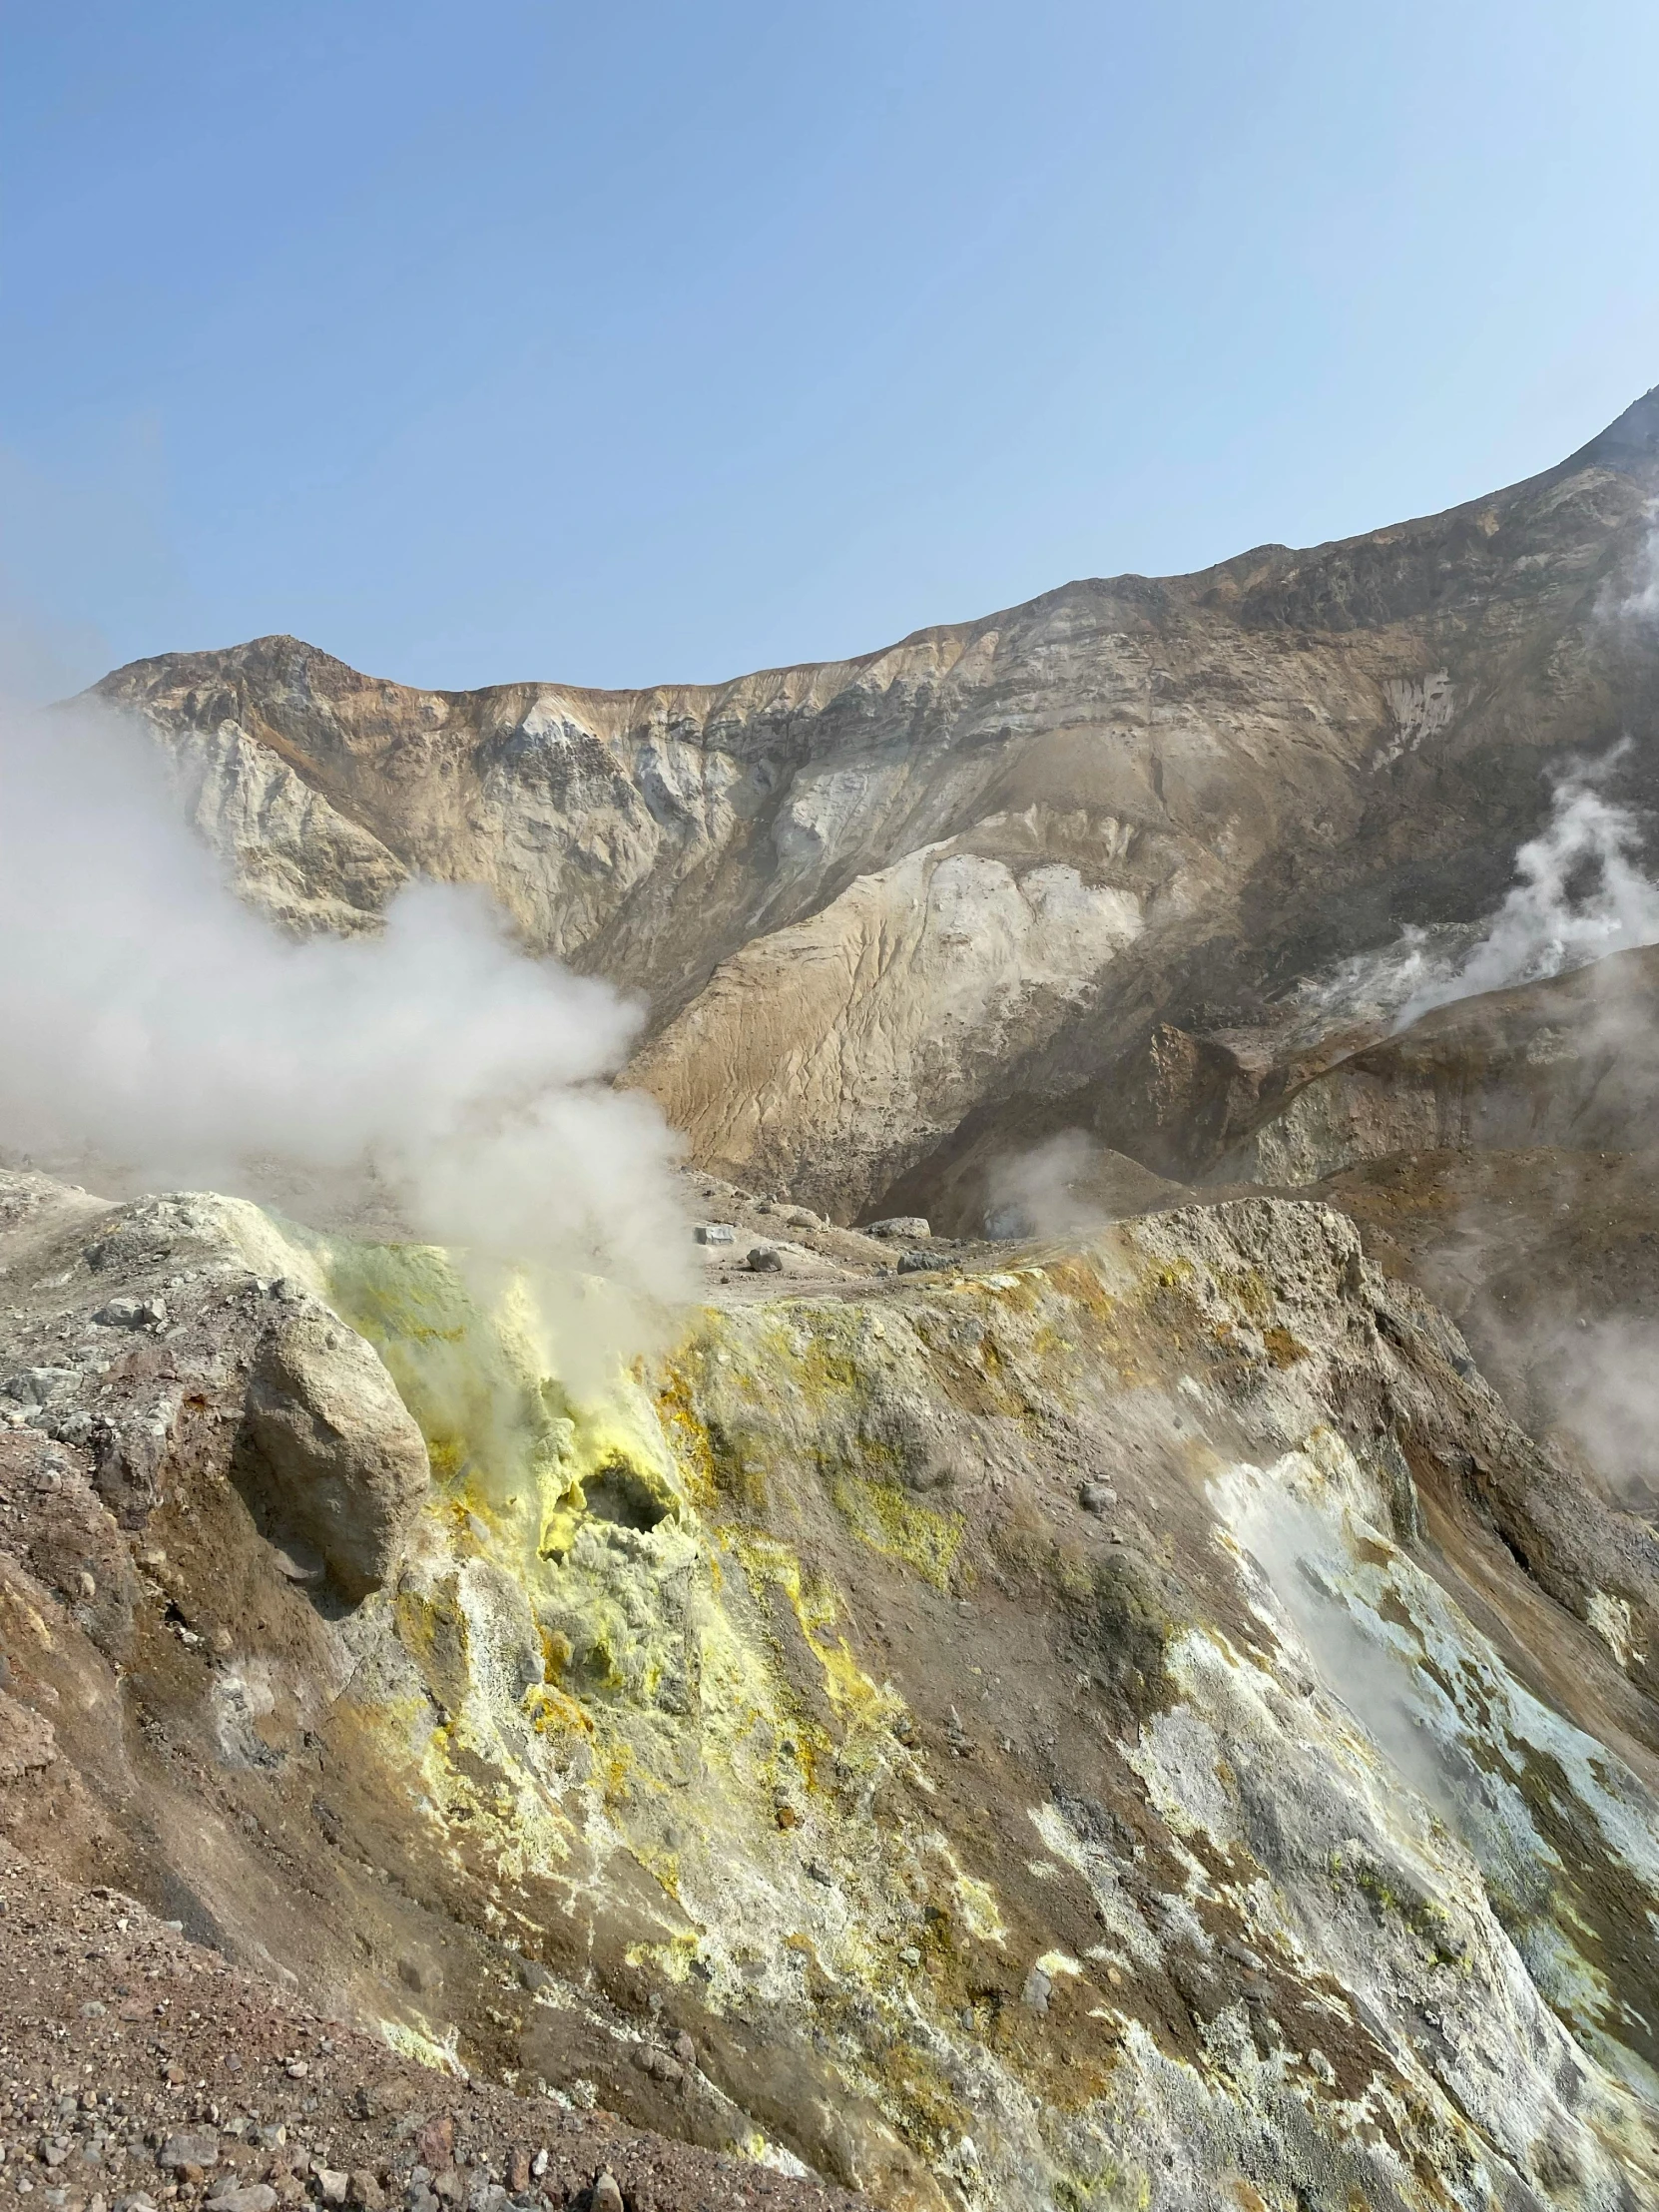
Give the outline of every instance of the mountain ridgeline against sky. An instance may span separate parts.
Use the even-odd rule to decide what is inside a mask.
[[[902,1204],[967,1218],[981,1205],[986,1162],[1057,1129],[1077,1126],[1167,1174],[1203,1175],[1276,1104],[1285,994],[1412,930],[1472,925],[1501,902],[1518,847],[1545,824],[1562,767],[1626,748],[1606,771],[1608,797],[1638,811],[1659,800],[1659,630],[1652,548],[1659,465],[1659,393],[1649,393],[1573,457],[1535,478],[1450,511],[1303,552],[1267,545],[1192,577],[1081,581],[979,622],[940,626],[857,660],[763,672],[720,686],[599,693],[534,682],[450,695],[369,678],[288,637],[139,662],[104,679],[97,696],[142,714],[173,757],[195,821],[231,863],[247,897],[294,930],[363,931],[411,874],[487,884],[531,945],[642,997],[650,1017],[628,1078],[652,1091],[705,1167],[856,1217]],[[1349,1011],[1327,993],[1333,1031]]]
[[[442,695],[364,677],[291,638],[134,664],[97,687],[115,708],[0,727],[0,1030],[26,1047],[0,1064],[0,2204],[148,2206],[159,2156],[181,2212],[277,2212],[303,2195],[356,2212],[691,2212],[718,2203],[916,2212],[1644,2212],[1659,2205],[1659,393],[1554,470],[1451,512],[1301,554],[1268,546],[1192,578],[1095,581],[850,662],[626,694],[528,684]]]

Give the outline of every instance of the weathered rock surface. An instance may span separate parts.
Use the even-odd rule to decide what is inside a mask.
[[[0,1823],[33,1854],[85,1879],[121,1882],[266,1974],[283,1972],[401,2044],[702,2142],[800,2162],[892,2206],[1363,2204],[1388,2207],[1659,2202],[1650,1994],[1659,1968],[1659,1549],[1651,1521],[1527,1438],[1437,1310],[1367,1260],[1355,1226],[1326,1207],[1261,1199],[1173,1210],[1001,1267],[879,1279],[708,1308],[680,1345],[585,1404],[540,1370],[514,1306],[480,1314],[440,1254],[303,1235],[212,1198],[116,1209],[28,1178],[7,1183],[5,1359],[21,1371],[81,1359],[111,1275],[169,1307],[162,1335],[128,1337],[92,1398],[136,1474],[119,1481],[54,1406],[17,1401],[0,1436],[0,1630],[21,1751],[0,1781]],[[305,1299],[372,1342],[426,1438],[432,1485],[389,1579],[354,1606],[281,1572],[236,1480],[235,1451],[263,1342]]]
[[[99,694],[144,716],[174,758],[193,817],[233,862],[250,897],[292,927],[366,928],[409,871],[489,884],[533,944],[646,995],[654,1022],[635,1067],[708,1166],[757,1188],[776,1183],[846,1221],[880,1210],[936,1213],[966,1160],[1076,1124],[1163,1174],[1184,1177],[1196,1142],[1179,1108],[1216,1033],[1251,1035],[1294,980],[1418,924],[1467,923],[1496,904],[1516,846],[1545,814],[1549,767],[1629,737],[1619,790],[1659,798],[1659,625],[1617,618],[1644,560],[1659,477],[1659,397],[1651,393],[1575,456],[1539,477],[1446,513],[1305,552],[1266,546],[1193,577],[1079,582],[979,622],[936,628],[854,661],[761,673],[726,685],[601,694],[536,683],[441,695],[364,677],[291,638],[139,663],[106,679]]]
[[[1218,1129],[1224,1147],[1209,1172],[1216,1181],[1309,1185],[1369,1159],[1460,1148],[1643,1151],[1652,1141],[1654,1100],[1659,1091],[1659,948],[1629,951],[1544,982],[1458,1001],[1426,1014],[1400,1033],[1370,1043],[1299,1084],[1282,1082],[1251,1110],[1243,1082],[1235,1084],[1232,1100],[1249,1135]]]
[[[426,1444],[373,1348],[326,1311],[310,1308],[284,1318],[263,1338],[249,1381],[238,1464],[271,1530],[293,1533],[313,1544],[343,1592],[357,1599],[387,1580],[427,1489],[429,1474]]]

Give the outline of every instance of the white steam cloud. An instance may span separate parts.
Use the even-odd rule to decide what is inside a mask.
[[[1605,783],[1628,748],[1622,744],[1603,757],[1558,771],[1547,822],[1515,854],[1516,879],[1495,912],[1476,924],[1408,925],[1390,946],[1355,955],[1299,985],[1284,1003],[1277,1033],[1284,1046],[1313,1043],[1344,1023],[1401,1030],[1432,1009],[1467,997],[1556,976],[1618,952],[1659,942],[1659,886],[1640,864],[1646,827],[1632,810],[1606,796]]]
[[[1016,1239],[1089,1233],[1117,1221],[1183,1200],[1182,1190],[1126,1156],[1104,1146],[1091,1133],[1074,1128],[1057,1133],[1024,1150],[999,1156],[989,1167],[986,1186],[985,1232],[995,1239]]]
[[[1623,950],[1659,942],[1659,887],[1639,864],[1644,826],[1630,810],[1606,798],[1600,786],[1626,749],[1623,745],[1599,761],[1564,772],[1556,779],[1549,818],[1541,832],[1516,850],[1516,881],[1474,945],[1441,975],[1426,975],[1400,1009],[1396,1026],[1402,1027],[1435,1006],[1480,993],[1554,976]]]
[[[601,1277],[638,1301],[672,1301],[690,1288],[685,1234],[672,1191],[675,1142],[651,1100],[605,1080],[623,1063],[641,1016],[608,986],[522,953],[481,891],[416,883],[392,900],[377,938],[286,940],[242,905],[181,820],[148,733],[80,704],[68,711],[0,716],[0,1142],[41,1154],[88,1150],[158,1183],[206,1185],[257,1196],[259,1158],[276,1157],[302,1183],[388,1193],[415,1234],[491,1261]]]

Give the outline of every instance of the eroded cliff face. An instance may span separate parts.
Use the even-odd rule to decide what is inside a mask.
[[[366,929],[409,872],[489,884],[533,945],[644,995],[654,1024],[634,1071],[692,1138],[698,1162],[756,1188],[783,1187],[844,1219],[936,1203],[975,1155],[1075,1123],[1165,1173],[1188,1173],[1198,1140],[1171,1103],[1213,1035],[1258,1031],[1287,985],[1411,923],[1466,922],[1496,903],[1516,844],[1538,826],[1552,761],[1631,738],[1620,789],[1653,800],[1659,628],[1618,617],[1644,555],[1659,478],[1659,401],[1652,394],[1559,469],[1449,513],[1304,553],[1267,546],[1191,578],[1080,582],[980,622],[928,631],[860,660],[763,673],[728,685],[603,694],[523,683],[470,694],[424,693],[361,676],[290,638],[135,664],[104,681],[100,696],[143,715],[173,757],[189,806],[257,903],[293,928]]]
[[[86,1879],[124,1881],[203,1934],[433,2056],[850,2182],[890,2206],[1618,2206],[1659,2200],[1654,2029],[1659,1552],[1651,1528],[1519,1431],[1440,1313],[1368,1262],[1353,1224],[1323,1206],[1255,1200],[1155,1214],[999,1270],[924,1274],[702,1310],[677,1345],[576,1403],[525,1284],[478,1286],[441,1252],[331,1240],[211,1196],[108,1205],[35,1177],[5,1182],[0,1723],[26,1751],[0,1769],[0,1812],[14,1841]],[[300,1527],[267,1441],[273,1429],[326,1465],[330,1524]],[[410,1512],[411,1421],[430,1473]]]

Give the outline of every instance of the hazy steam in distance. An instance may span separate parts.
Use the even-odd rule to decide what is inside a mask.
[[[149,734],[81,703],[67,710],[0,716],[0,1143],[45,1155],[83,1148],[141,1173],[150,1187],[207,1186],[255,1195],[252,1162],[273,1155],[303,1179],[388,1192],[418,1237],[466,1249],[478,1258],[604,1276],[626,1293],[671,1300],[687,1288],[686,1235],[672,1196],[673,1138],[649,1098],[608,1086],[635,1036],[641,1015],[608,986],[516,949],[499,914],[480,890],[421,882],[395,897],[377,938],[286,940],[242,905],[181,820]]]
[[[1623,950],[1659,942],[1659,887],[1639,865],[1644,827],[1632,811],[1604,797],[1600,784],[1626,748],[1621,746],[1599,761],[1560,773],[1555,783],[1549,819],[1539,833],[1516,850],[1516,881],[1470,950],[1439,974],[1427,973],[1399,1009],[1395,1027],[1401,1028],[1431,1008],[1458,999],[1560,974]]]
[[[1102,1148],[1082,1129],[1064,1130],[1023,1151],[1003,1155],[992,1163],[987,1180],[986,1233],[994,1237],[1045,1236],[1086,1231],[1103,1224],[1109,1217],[1082,1186]]]
[[[1537,835],[1517,848],[1516,880],[1495,912],[1476,924],[1408,924],[1390,945],[1351,956],[1303,982],[1284,1000],[1279,1035],[1286,1045],[1313,1042],[1344,1022],[1387,1024],[1395,1033],[1435,1007],[1478,994],[1549,978],[1624,950],[1659,942],[1659,887],[1639,864],[1645,826],[1630,809],[1606,797],[1602,786],[1626,749],[1623,744],[1595,761],[1562,768],[1554,777],[1549,818]]]

